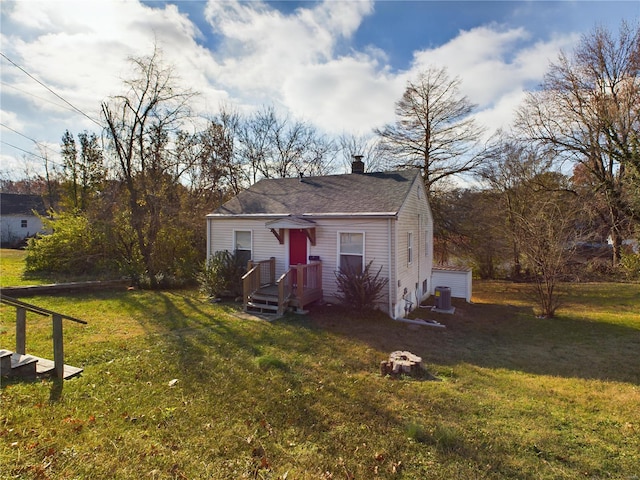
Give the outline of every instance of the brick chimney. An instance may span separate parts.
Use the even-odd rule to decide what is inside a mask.
[[[353,155],[352,169],[352,173],[357,174],[364,174],[365,172],[365,165],[363,161],[362,162],[363,155]]]

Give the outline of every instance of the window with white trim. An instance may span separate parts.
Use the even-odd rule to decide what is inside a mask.
[[[407,235],[407,263],[410,264],[413,262],[413,232],[408,232]]]
[[[364,268],[364,233],[339,232],[338,245],[339,270],[345,272],[351,270],[358,273],[362,272]]]
[[[252,231],[241,231],[239,230],[234,232],[234,249],[235,253],[242,265],[246,265],[248,261],[252,258]]]

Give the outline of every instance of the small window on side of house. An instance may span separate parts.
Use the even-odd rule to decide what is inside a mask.
[[[28,228],[28,220],[24,219],[22,220],[21,221],[21,227],[24,228]]]
[[[413,233],[408,231],[407,236],[407,263],[410,264],[413,262]]]
[[[241,231],[239,230],[234,232],[234,249],[235,253],[238,257],[242,265],[246,265],[252,257],[252,231]]]
[[[356,233],[340,232],[338,240],[338,248],[339,270],[345,272],[350,270],[360,274],[364,268],[364,233]]]

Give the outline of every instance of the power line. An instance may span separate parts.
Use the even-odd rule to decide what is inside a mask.
[[[102,128],[105,128],[98,121],[94,119],[72,104],[41,81],[35,77],[27,71],[4,54],[5,53],[0,52],[0,55],[8,61],[13,65],[50,92],[68,105],[74,110]]]
[[[52,149],[46,145],[10,127],[0,122],[0,126],[1,126],[27,139],[33,142],[37,145],[43,148],[47,149],[56,154],[58,154],[58,152]]]
[[[14,89],[24,94],[45,102],[49,103],[58,107],[66,110],[76,112],[73,109],[59,103],[57,103],[49,99],[39,96],[10,84],[2,81],[0,81],[0,85],[10,88]]]
[[[38,158],[46,161],[47,162],[51,163],[60,167],[64,167],[61,164],[41,155],[28,151],[20,147],[14,145],[10,143],[0,139],[0,143],[4,144],[15,149],[23,152],[27,154]]]

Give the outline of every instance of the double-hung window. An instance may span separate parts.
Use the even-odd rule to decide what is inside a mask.
[[[407,264],[410,265],[413,261],[413,233],[408,231],[407,236]]]
[[[252,231],[242,231],[238,230],[234,232],[234,249],[235,253],[242,265],[246,266],[248,261],[252,258]]]
[[[27,228],[28,226],[28,221],[26,219],[22,219],[24,220],[21,220],[21,228]]]
[[[364,266],[364,233],[357,233],[339,232],[338,247],[339,269],[343,272],[352,271],[358,273],[362,273]]]

